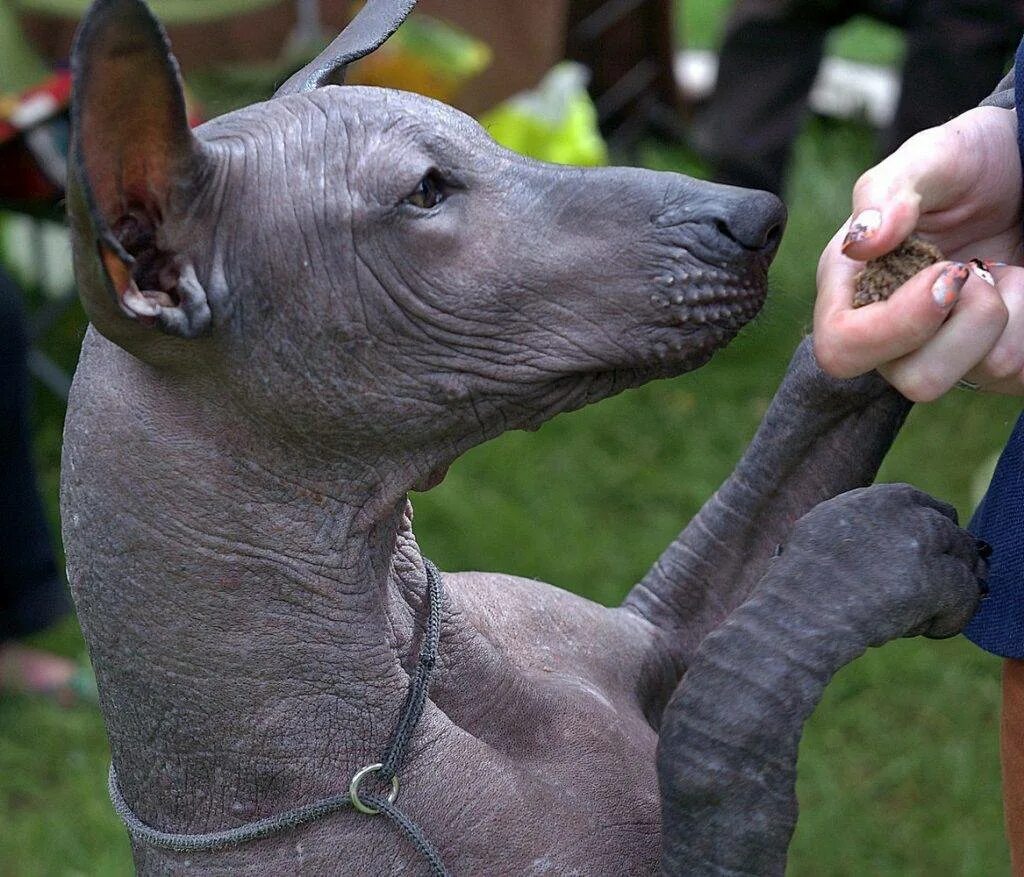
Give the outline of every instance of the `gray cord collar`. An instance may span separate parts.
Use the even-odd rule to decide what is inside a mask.
[[[428,615],[425,632],[418,659],[395,730],[380,762],[365,766],[353,776],[348,791],[279,814],[221,831],[199,834],[180,834],[165,832],[147,825],[133,812],[122,795],[113,763],[109,768],[108,791],[113,807],[135,840],[156,847],[182,852],[209,851],[237,845],[270,836],[325,817],[350,806],[367,815],[382,814],[398,827],[426,861],[434,877],[450,877],[436,849],[425,836],[419,826],[394,806],[399,790],[398,772],[405,759],[407,747],[425,706],[439,648],[442,606],[444,598],[442,576],[432,562],[423,557],[427,578],[427,601]],[[372,774],[389,791],[386,795],[361,791],[362,782]]]

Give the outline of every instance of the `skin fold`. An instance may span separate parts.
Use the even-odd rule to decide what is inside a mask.
[[[436,482],[462,452],[509,429],[533,429],[556,414],[701,366],[759,311],[785,213],[775,197],[639,169],[575,169],[539,164],[502,150],[471,119],[421,96],[332,85],[278,97],[188,131],[175,66],[161,31],[139,0],[98,0],[76,40],[73,154],[68,201],[78,281],[91,322],[67,411],[61,509],[70,580],[97,676],[114,761],[126,801],[148,825],[183,834],[225,829],[336,793],[384,749],[397,719],[423,629],[425,576],[406,493]],[[907,487],[868,487],[910,404],[875,375],[839,382],[819,370],[808,342],[801,346],[753,444],[731,477],[617,609],[605,608],[545,584],[492,573],[448,573],[437,679],[402,772],[400,802],[457,874],[781,873],[796,811],[792,782],[800,728],[833,671],[868,647],[910,633],[950,635],[973,613],[984,564],[948,509]],[[346,811],[299,829],[218,853],[178,854],[133,844],[140,874],[416,874],[423,863],[388,822]],[[753,789],[722,796],[719,783],[768,765]],[[737,746],[737,734],[757,735],[757,747]]]

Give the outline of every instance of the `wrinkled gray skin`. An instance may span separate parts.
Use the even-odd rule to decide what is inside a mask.
[[[427,99],[384,90],[332,86],[234,112],[188,135],[161,36],[136,0],[100,0],[76,46],[75,156],[70,201],[78,276],[90,320],[66,425],[62,507],[70,578],[99,681],[102,706],[125,799],[145,822],[171,832],[205,832],[234,826],[339,792],[357,769],[378,759],[397,719],[422,630],[425,577],[406,492],[433,483],[465,449],[639,384],[699,367],[759,310],[783,215],[776,199],[657,172],[552,168],[499,149],[472,120]],[[401,776],[400,806],[423,827],[455,874],[649,874],[781,874],[796,812],[793,778],[800,728],[833,671],[868,647],[908,633],[952,634],[974,611],[981,569],[972,540],[955,526],[952,511],[905,487],[874,487],[829,499],[870,482],[909,406],[876,376],[838,383],[821,374],[805,342],[739,468],[618,609],[606,609],[548,585],[493,573],[449,573],[437,679]],[[390,823],[346,811],[304,828],[225,852],[182,855],[134,845],[141,874],[417,874],[424,865]],[[448,198],[430,209],[406,201],[432,167],[450,181]]]

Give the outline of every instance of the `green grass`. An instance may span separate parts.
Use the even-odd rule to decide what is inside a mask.
[[[814,122],[799,143],[792,180],[790,225],[773,273],[773,293],[763,316],[711,364],[695,374],[653,385],[556,420],[535,434],[513,433],[465,455],[439,489],[416,498],[417,530],[424,549],[445,569],[498,569],[544,579],[614,604],[728,473],[753,432],[799,338],[809,325],[818,252],[849,210],[849,190],[858,173],[873,161],[873,139],[858,126]],[[790,875],[964,875],[990,877],[1009,873],[1001,825],[997,737],[999,663],[960,640],[936,644],[914,640],[875,650],[839,674],[812,720],[801,750],[799,790],[803,810],[792,851]],[[106,745],[99,715],[85,708],[68,712],[22,700],[2,700],[0,712],[0,875],[130,874],[127,842],[105,798]],[[1020,403],[961,393],[915,411],[884,468],[885,480],[907,480],[955,503],[965,516],[973,506],[977,482],[1007,436]],[[39,466],[55,525],[61,409],[41,390],[34,411]],[[71,314],[51,341],[53,352],[71,362],[81,327],[81,314]],[[651,146],[643,157],[651,167],[695,169],[694,160],[679,151]],[[74,656],[85,648],[71,621],[43,638],[48,645]],[[688,4],[688,10],[717,17],[724,3]]]

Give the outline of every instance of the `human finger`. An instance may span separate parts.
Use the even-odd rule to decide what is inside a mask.
[[[879,366],[879,372],[908,399],[920,402],[933,401],[948,392],[962,377],[983,361],[999,340],[1007,325],[1008,311],[999,292],[987,283],[972,275],[964,287],[955,308],[949,318],[927,343],[905,356]]]
[[[853,195],[853,219],[846,249],[850,256],[865,261],[891,251],[915,229],[930,233],[950,252],[976,238],[987,237],[1015,224],[1020,208],[1020,164],[1016,141],[1016,115],[998,108],[984,107],[971,110],[943,125],[919,133],[858,180]]]
[[[1024,394],[1024,269],[1013,267],[992,269],[997,289],[1007,310],[1007,323],[1001,335],[986,357],[964,376],[968,381],[989,392],[1010,393],[1014,395]]]
[[[845,253],[860,261],[868,261],[892,250],[912,233],[918,224],[922,213],[944,206],[950,190],[962,188],[962,182],[956,178],[962,174],[962,166],[956,162],[948,130],[942,126],[918,133],[889,157],[863,174],[856,183],[853,192],[853,211],[849,229],[842,246]]]
[[[815,353],[823,369],[834,377],[851,378],[902,357],[923,346],[934,336],[946,320],[969,276],[968,268],[961,262],[943,262],[923,270],[897,289],[889,299],[855,309],[852,305],[856,277],[863,265],[833,251],[826,250],[819,268],[818,293],[814,317]]]

